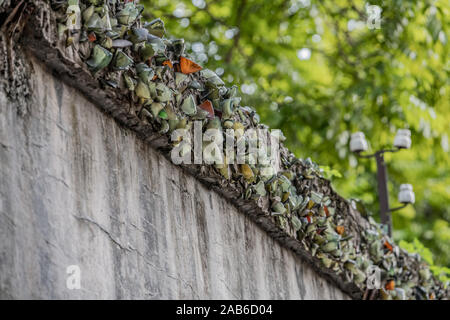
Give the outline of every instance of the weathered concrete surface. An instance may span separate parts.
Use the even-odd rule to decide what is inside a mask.
[[[0,91],[0,298],[139,299],[342,299],[347,297],[344,293],[322,278],[291,251],[283,247],[243,214],[216,193],[207,189],[196,180],[172,164],[129,131],[120,126],[77,92],[47,72],[41,64],[33,60],[33,74],[29,77],[33,87],[31,108],[26,112],[18,114],[17,105],[8,101],[4,93]],[[66,286],[66,267],[77,264],[81,269],[81,290],[69,290]]]

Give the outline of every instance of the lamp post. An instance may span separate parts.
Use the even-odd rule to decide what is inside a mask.
[[[355,153],[359,158],[376,158],[377,170],[378,193],[380,205],[380,217],[381,223],[387,226],[388,230],[388,235],[392,236],[392,221],[390,212],[396,211],[405,207],[409,204],[413,204],[415,201],[415,197],[411,184],[401,184],[398,199],[402,206],[390,209],[387,182],[387,168],[384,159],[384,153],[391,152],[397,152],[403,149],[409,149],[411,146],[411,134],[409,129],[399,129],[394,140],[394,148],[390,149],[383,149],[375,152],[375,153],[366,155],[362,153],[368,150],[368,145],[363,132],[357,132],[351,135],[350,144],[350,150]]]

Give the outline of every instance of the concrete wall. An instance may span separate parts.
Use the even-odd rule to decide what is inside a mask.
[[[136,137],[134,133],[121,127],[75,90],[67,86],[44,69],[42,65],[33,60],[33,72],[30,77],[32,97],[27,112],[17,112],[22,106],[11,102],[0,88],[0,298],[142,299],[342,299],[348,296],[320,276],[288,249],[282,247],[245,215],[214,192],[207,189]],[[69,290],[66,286],[66,267],[77,264],[81,270],[81,290]]]

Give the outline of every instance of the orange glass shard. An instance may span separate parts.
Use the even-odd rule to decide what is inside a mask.
[[[385,288],[387,290],[394,290],[395,288],[395,282],[394,280],[390,280],[386,283]]]
[[[180,62],[181,72],[185,74],[195,73],[196,72],[202,70],[202,67],[190,60],[181,56],[180,58]]]
[[[208,117],[210,118],[214,118],[214,110],[212,104],[210,100],[206,100],[201,104],[199,105],[199,109],[200,108],[208,112],[209,113]]]
[[[169,66],[171,68],[173,68],[173,65],[170,60],[167,60],[165,61],[161,64]]]
[[[384,245],[388,250],[392,252],[393,250],[393,248],[391,244],[387,241],[386,242],[385,240]]]
[[[329,213],[328,207],[325,205],[324,206],[324,211],[327,217],[329,217],[330,214]]]
[[[88,38],[89,42],[92,42],[96,41],[96,34],[94,32],[90,32],[92,33],[89,33]]]

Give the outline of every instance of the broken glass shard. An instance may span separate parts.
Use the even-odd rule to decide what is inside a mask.
[[[100,70],[108,66],[112,59],[113,55],[111,52],[99,45],[96,45],[93,49],[90,59],[86,61],[86,63],[93,73],[95,73]]]
[[[135,90],[137,96],[143,99],[149,99],[151,98],[149,89],[147,85],[141,80],[139,80]]]
[[[117,15],[116,17],[119,23],[123,24],[124,25],[130,25],[135,22],[135,21],[138,17],[144,8],[144,7],[140,5],[136,5],[132,2],[128,2],[125,6]]]
[[[196,109],[196,104],[193,96],[191,95],[189,95],[183,102],[182,106],[181,104],[181,109],[185,114],[189,115],[193,115],[196,113],[197,107]]]
[[[145,23],[144,26],[151,34],[161,38],[163,37],[165,32],[164,23],[161,19],[158,18],[150,22]]]
[[[117,50],[115,55],[114,62],[114,68],[117,70],[125,70],[129,68],[133,63],[133,60],[121,50]]]
[[[112,47],[117,48],[123,48],[128,47],[133,45],[133,43],[127,40],[121,39],[117,39],[112,42]]]
[[[198,105],[200,106],[198,107],[208,112],[208,117],[210,118],[214,118],[214,108],[213,110],[212,104],[210,100],[205,100],[202,104]]]
[[[206,78],[207,83],[211,85],[216,87],[219,86],[224,86],[225,84],[221,78],[214,72],[212,70],[206,69],[204,69],[200,71],[202,76],[205,78]]]

